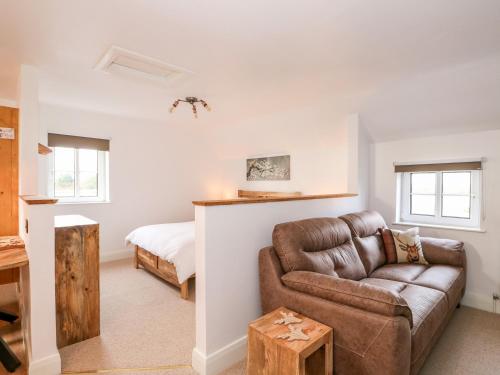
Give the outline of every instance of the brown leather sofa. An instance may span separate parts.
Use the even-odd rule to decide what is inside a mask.
[[[334,373],[339,374],[371,374],[398,375],[418,373],[430,351],[442,333],[464,293],[466,277],[466,258],[462,242],[421,237],[424,254],[430,265],[414,264],[387,264],[381,237],[378,233],[378,228],[387,226],[382,217],[372,210],[335,218],[318,218],[280,224],[275,226],[273,234],[273,246],[262,249],[259,256],[261,300],[264,313],[285,306],[330,326],[334,329]]]

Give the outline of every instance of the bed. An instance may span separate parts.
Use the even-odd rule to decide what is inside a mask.
[[[126,238],[126,243],[134,246],[135,250],[134,265],[137,269],[141,267],[180,289],[180,297],[187,300],[189,296],[189,280],[195,276],[195,248],[194,221],[189,222],[170,223],[151,225],[140,227],[132,231]]]
[[[181,298],[188,299],[189,295],[189,280],[195,277],[195,240],[194,221],[187,222],[159,224],[140,227],[132,231],[126,238],[126,244],[132,244],[135,248],[134,264],[137,269],[141,267],[180,289]],[[283,198],[300,196],[301,192],[279,192],[257,191],[238,190],[238,197],[246,199],[279,198]]]

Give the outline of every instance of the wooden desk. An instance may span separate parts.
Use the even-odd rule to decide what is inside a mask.
[[[24,246],[24,242],[17,236],[4,236],[0,238],[0,285],[10,283],[14,283],[19,281],[19,269],[24,266],[28,265],[28,257]]]
[[[0,251],[0,270],[6,270],[15,268],[19,268],[28,264],[28,257],[26,251],[23,246],[23,248],[17,248],[5,250]]]
[[[20,269],[28,266],[28,257],[22,240],[16,236],[0,237],[0,284],[13,283],[19,282]],[[0,360],[9,372],[20,371],[15,373],[21,373],[25,371],[25,364],[21,364],[20,357],[24,363],[25,352],[23,343],[20,348],[19,344],[14,343],[16,349],[10,347],[8,343],[4,340],[4,337],[0,337]],[[1,319],[6,321],[11,322],[17,319],[17,315],[12,315],[3,311]],[[22,283],[19,284],[20,300],[20,309],[23,310],[24,298],[25,297],[22,288]],[[3,369],[0,363],[0,373]]]

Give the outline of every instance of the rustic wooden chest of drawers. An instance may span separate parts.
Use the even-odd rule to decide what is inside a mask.
[[[100,303],[99,280],[99,227],[98,223],[80,215],[64,215],[55,217],[55,246],[56,300],[57,345],[59,348],[100,335]]]

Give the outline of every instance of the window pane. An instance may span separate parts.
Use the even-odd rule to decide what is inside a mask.
[[[435,216],[435,205],[436,199],[434,195],[424,195],[413,194],[411,197],[411,214],[416,215],[428,215]]]
[[[82,197],[94,197],[98,196],[98,150],[91,150],[79,149],[79,195]]]
[[[54,151],[54,195],[57,197],[71,197],[75,195],[75,156],[74,149],[56,147]]]
[[[417,194],[436,194],[436,173],[411,173],[411,192]]]
[[[443,194],[460,195],[470,195],[471,187],[471,172],[443,172]]]
[[[470,196],[443,196],[442,207],[442,216],[447,217],[470,218]]]
[[[92,172],[97,173],[98,165],[98,151],[96,150],[90,150],[80,149],[79,151],[78,149],[79,155],[79,171],[81,172],[85,171],[86,172]]]
[[[75,195],[74,188],[75,183],[74,180],[74,174],[69,172],[64,172],[55,171],[55,197],[71,197]]]
[[[79,179],[80,197],[94,197],[98,196],[98,191],[97,174],[92,172],[79,172]]]
[[[55,147],[54,156],[54,166],[56,171],[74,171],[75,164],[74,161],[74,157],[75,157],[73,148],[69,148]]]

